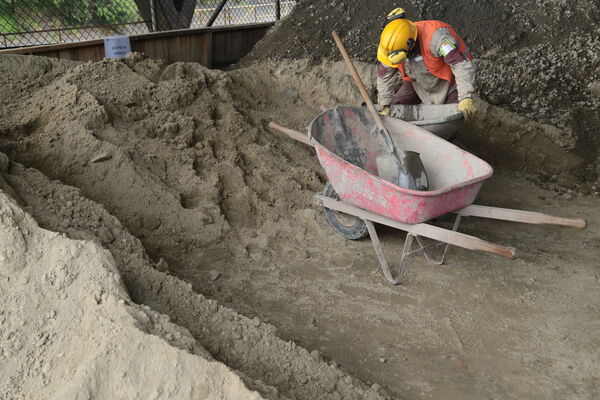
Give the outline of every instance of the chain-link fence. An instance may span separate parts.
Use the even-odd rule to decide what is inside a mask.
[[[16,47],[73,42],[96,39],[112,35],[130,35],[178,29],[198,28],[208,26],[232,25],[271,22],[290,13],[298,0],[61,0],[0,0],[0,49]]]

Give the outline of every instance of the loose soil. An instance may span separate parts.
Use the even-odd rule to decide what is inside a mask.
[[[61,234],[41,229],[34,220],[4,194],[0,192],[0,299],[2,306],[0,317],[1,358],[0,393],[4,399],[58,398],[63,399],[166,398],[261,399],[260,395],[247,389],[240,378],[199,346],[188,331],[170,322],[168,317],[131,302],[110,252],[92,241],[72,240]],[[45,179],[40,174],[15,166],[19,173],[39,182]]]
[[[414,258],[408,285],[393,288],[382,279],[369,241],[348,242],[331,230],[311,196],[322,189],[326,179],[311,149],[264,127],[272,118],[301,131],[318,112],[319,105],[362,103],[341,62],[301,60],[283,62],[265,61],[229,72],[213,71],[193,63],[164,64],[135,55],[120,61],[78,63],[23,56],[0,56],[0,93],[0,150],[9,157],[0,165],[10,187],[42,228],[68,235],[57,247],[70,247],[75,239],[92,249],[106,248],[114,261],[104,270],[117,270],[128,293],[120,293],[123,303],[164,322],[155,344],[166,351],[186,350],[193,367],[207,371],[211,361],[225,384],[205,387],[225,388],[239,376],[245,387],[267,398],[315,399],[422,398],[440,399],[521,398],[596,398],[600,393],[600,351],[596,332],[600,326],[599,212],[596,197],[564,188],[570,177],[565,171],[582,164],[582,157],[572,150],[578,141],[554,126],[517,118],[511,113],[478,99],[482,113],[458,139],[479,153],[493,145],[500,151],[519,150],[492,160],[499,171],[483,190],[479,203],[588,218],[591,226],[585,231],[524,225],[467,219],[461,231],[522,250],[517,262],[457,249],[450,250],[448,266],[434,267]],[[390,260],[398,258],[404,235],[380,228]],[[26,397],[35,381],[27,374],[19,382],[6,385],[17,396]],[[515,174],[513,169],[542,169],[544,188],[534,185],[531,174]],[[372,91],[375,71],[370,63],[358,64]],[[123,321],[131,335],[159,329]],[[20,292],[0,297],[5,308],[23,307],[12,300]],[[110,383],[117,370],[89,376]],[[49,290],[41,280],[26,293]],[[120,337],[107,326],[97,337]],[[35,228],[34,243],[51,233]],[[130,390],[146,383],[142,378],[128,382]],[[83,302],[88,297],[86,277],[80,289]],[[529,156],[542,144],[546,157]],[[62,342],[66,353],[77,336]],[[50,384],[60,386],[62,377],[53,375]],[[124,313],[123,304],[105,312]],[[35,357],[19,359],[23,369]],[[92,256],[77,265],[95,263]]]

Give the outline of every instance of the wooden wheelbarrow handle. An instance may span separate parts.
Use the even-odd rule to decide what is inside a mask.
[[[544,224],[564,226],[584,229],[587,225],[587,221],[583,219],[569,218],[561,217],[535,212],[502,208],[478,205],[471,205],[454,212],[457,214],[467,217],[480,217],[501,220],[525,223],[534,224]]]
[[[272,129],[277,130],[289,136],[294,139],[312,147],[314,147],[314,145],[310,139],[309,136],[293,129],[287,128],[278,124],[272,120],[267,126]]]

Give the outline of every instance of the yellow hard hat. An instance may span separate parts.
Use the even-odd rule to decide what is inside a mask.
[[[414,45],[417,39],[417,29],[415,24],[411,21],[404,19],[404,10],[400,9],[396,9],[387,16],[388,22],[382,32],[378,49],[377,59],[381,62],[390,67],[397,67],[407,57],[410,50]]]

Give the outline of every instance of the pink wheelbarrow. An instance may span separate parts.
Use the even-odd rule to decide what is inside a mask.
[[[315,196],[317,202],[325,208],[325,215],[330,225],[348,239],[356,240],[369,235],[385,277],[391,284],[400,284],[407,278],[406,260],[422,253],[430,263],[439,265],[444,262],[449,245],[486,252],[512,259],[517,258],[516,249],[489,242],[457,231],[462,217],[480,217],[533,224],[551,224],[579,228],[586,228],[586,220],[557,217],[539,213],[477,205],[473,204],[485,180],[492,176],[493,170],[488,163],[418,126],[387,116],[383,121],[398,148],[419,153],[429,177],[429,191],[419,191],[404,189],[380,178],[377,169],[376,157],[387,149],[376,125],[367,110],[363,108],[338,107],[322,112],[310,123],[308,135],[281,126],[271,121],[269,126],[315,148],[320,163],[325,170],[328,180],[324,192]],[[401,260],[393,272],[386,259],[373,223],[376,223],[405,231],[407,235]],[[452,213],[456,215],[452,230],[438,227],[425,222]],[[444,245],[440,258],[433,257],[433,248]],[[424,238],[433,240],[426,244]],[[414,241],[419,247],[413,249]]]

